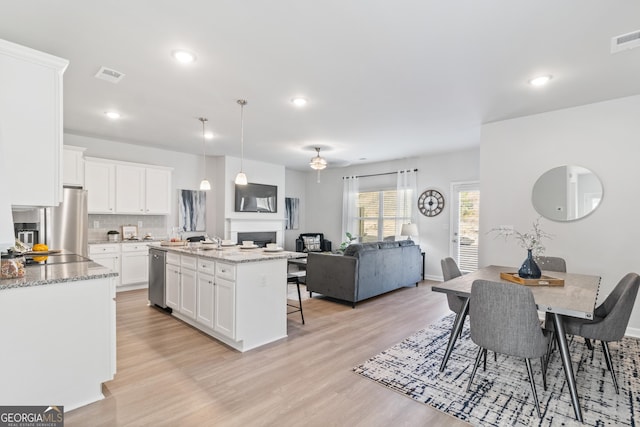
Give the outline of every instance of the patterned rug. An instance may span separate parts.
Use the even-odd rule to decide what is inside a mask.
[[[523,359],[501,355],[494,362],[493,353],[489,352],[486,372],[480,366],[468,394],[466,389],[477,351],[469,335],[468,320],[463,331],[462,339],[458,340],[444,372],[438,372],[445,350],[454,316],[450,315],[354,368],[355,372],[378,383],[476,426],[580,426],[575,419],[559,354],[555,352],[551,359],[547,375],[548,389],[543,389],[539,360],[532,361],[536,385],[543,418],[538,418],[532,396],[525,363]],[[572,359],[585,426],[640,426],[640,340],[625,338],[617,343],[609,343],[620,390],[619,396],[615,392],[610,374],[607,370],[599,341],[593,352],[587,348],[582,338],[569,339]]]

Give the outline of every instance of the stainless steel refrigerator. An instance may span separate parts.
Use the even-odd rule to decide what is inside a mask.
[[[61,204],[57,207],[44,208],[42,211],[44,226],[44,242],[48,245],[50,249],[61,249],[73,253],[87,257],[88,255],[88,224],[87,191],[82,189],[64,187],[63,192],[63,199]]]

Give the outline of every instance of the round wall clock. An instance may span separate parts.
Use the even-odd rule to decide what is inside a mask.
[[[433,217],[441,213],[444,208],[444,198],[440,192],[432,189],[428,189],[421,194],[418,199],[418,208],[422,214],[428,217]]]

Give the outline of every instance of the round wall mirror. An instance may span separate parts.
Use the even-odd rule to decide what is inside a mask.
[[[595,210],[601,202],[603,195],[602,183],[594,173],[583,167],[572,165],[567,165],[551,169],[541,175],[534,185],[532,193],[532,203],[537,212],[545,218],[556,221],[573,221],[585,217]]]

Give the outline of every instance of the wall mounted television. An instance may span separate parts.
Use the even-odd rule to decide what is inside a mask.
[[[235,185],[235,212],[256,212],[277,213],[277,186],[252,183],[245,185]]]

